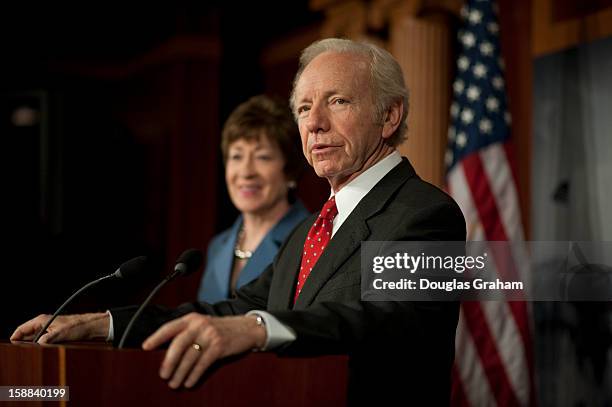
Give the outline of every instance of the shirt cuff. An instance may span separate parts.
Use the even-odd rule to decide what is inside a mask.
[[[109,330],[106,339],[107,342],[112,342],[114,338],[114,330],[113,319],[112,315],[108,309],[106,312],[109,317]]]
[[[284,344],[292,342],[296,339],[296,334],[291,328],[283,324],[272,315],[264,311],[254,310],[249,312],[245,315],[259,315],[264,320],[267,337],[264,346],[261,350],[267,351],[268,350],[272,350]],[[111,330],[112,328],[112,317],[111,319]]]

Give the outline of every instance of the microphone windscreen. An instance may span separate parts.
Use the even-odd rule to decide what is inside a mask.
[[[119,268],[115,273],[116,276],[120,278],[130,279],[140,274],[147,268],[148,264],[148,260],[146,256],[140,256],[131,259],[122,264]]]
[[[175,267],[175,271],[177,271],[183,276],[190,274],[198,269],[202,264],[203,260],[203,256],[200,250],[194,249],[188,249],[181,254],[178,259]]]

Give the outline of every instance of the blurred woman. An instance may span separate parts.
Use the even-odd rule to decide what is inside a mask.
[[[230,115],[223,128],[221,145],[225,166],[225,179],[231,201],[241,214],[231,227],[213,238],[208,247],[206,269],[199,288],[198,299],[212,303],[231,297],[235,290],[259,276],[266,266],[271,263],[280,246],[293,228],[309,214],[302,203],[294,197],[298,177],[305,167],[305,161],[302,153],[299,134],[293,117],[287,105],[281,101],[259,94],[238,106]]]

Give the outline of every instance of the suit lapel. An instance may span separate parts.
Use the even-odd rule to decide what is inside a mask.
[[[367,240],[370,234],[366,221],[383,209],[399,187],[416,174],[407,159],[403,158],[401,162],[379,181],[374,187],[360,202],[335,234],[306,281],[296,302],[294,308],[299,310],[311,305],[320,290],[354,252],[359,249],[362,241]],[[295,256],[299,258],[295,262],[292,283],[294,285],[302,256]],[[309,224],[301,239],[302,246],[309,229],[312,223]],[[293,295],[293,286],[287,290]],[[314,222],[314,217],[310,222]]]
[[[297,201],[292,205],[290,209],[285,215],[265,236],[241,272],[237,284],[239,287],[249,282],[258,277],[261,273],[273,260],[278,251],[290,233],[309,213],[301,202]]]
[[[318,261],[307,279],[297,300],[294,307],[296,309],[302,309],[310,305],[320,290],[325,284],[335,273],[346,259],[350,257],[352,253],[359,248],[362,240],[366,240],[370,233],[369,229],[363,220],[354,217],[352,213],[334,236]]]
[[[229,293],[229,284],[233,262],[234,250],[238,232],[242,223],[242,219],[240,216],[234,223],[230,232],[220,246],[220,250],[216,253],[210,253],[215,256],[210,261],[212,266],[206,272],[202,286],[202,294],[205,299],[210,302],[215,302],[220,301],[228,297]]]
[[[275,273],[270,290],[270,294],[268,298],[268,310],[286,310],[291,308],[295,286],[297,281],[297,272],[299,269],[304,242],[308,232],[318,215],[318,213],[310,216],[299,225],[291,238],[287,241],[287,245],[283,251],[283,255],[279,256],[275,268]]]

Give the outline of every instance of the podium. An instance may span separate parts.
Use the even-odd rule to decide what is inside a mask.
[[[280,357],[271,353],[253,353],[223,360],[212,367],[193,389],[171,390],[158,374],[165,351],[144,351],[136,349],[117,350],[106,344],[90,343],[59,345],[44,345],[2,342],[0,346],[0,386],[69,386],[69,401],[49,402],[28,402],[27,405],[118,406],[272,406],[346,406],[348,373],[348,356],[325,356],[310,358],[296,358]],[[1,405],[25,405],[22,401],[10,402],[0,402]]]

